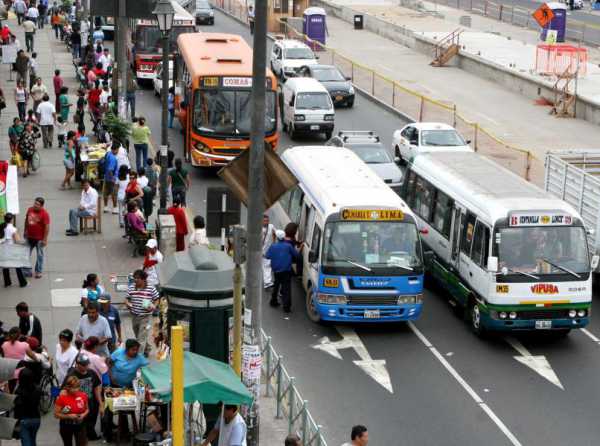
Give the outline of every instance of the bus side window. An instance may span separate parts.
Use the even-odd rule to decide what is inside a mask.
[[[427,181],[419,177],[416,181],[415,192],[415,203],[413,209],[416,213],[420,215],[425,221],[430,221],[430,217],[433,197],[434,189]]]
[[[321,228],[315,223],[314,227],[313,228],[312,238],[310,247],[312,251],[319,253],[320,244],[321,238]]]
[[[475,228],[476,216],[470,212],[467,212],[466,219],[463,227],[463,231],[461,244],[460,249],[463,253],[469,256],[471,251],[471,245],[473,240],[474,232]]]
[[[304,203],[302,211],[300,217],[299,227],[298,229],[297,240],[301,241],[305,241],[307,239],[309,226],[309,222],[311,210],[310,206],[308,204]]]
[[[285,213],[289,215],[289,209],[291,198],[293,191],[293,189],[287,191],[283,194],[279,200],[280,204],[283,209]]]
[[[417,176],[414,171],[410,171],[405,187],[403,187],[403,197],[410,208],[413,208],[415,199],[415,192],[416,180]]]
[[[488,255],[489,243],[490,231],[488,227],[479,221],[478,221],[476,225],[471,256],[472,261],[481,267],[485,267],[487,260]]]
[[[453,205],[453,200],[441,191],[437,190],[432,219],[433,226],[448,240],[450,236],[451,220],[452,215],[451,212]]]
[[[302,190],[297,186],[293,191],[291,197],[288,215],[290,219],[290,221],[295,223],[299,223],[301,214],[302,206],[301,208],[302,202],[303,194]]]

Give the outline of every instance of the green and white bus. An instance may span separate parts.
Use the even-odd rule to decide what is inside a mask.
[[[413,211],[420,225],[423,244],[434,253],[427,265],[428,274],[448,291],[451,303],[469,322],[474,332],[479,335],[488,330],[552,330],[564,333],[588,325],[591,309],[592,287],[590,264],[584,225],[580,215],[569,205],[486,158],[475,153],[447,153],[424,154],[414,158],[405,174],[402,196]],[[599,259],[595,255],[591,263],[596,265]]]

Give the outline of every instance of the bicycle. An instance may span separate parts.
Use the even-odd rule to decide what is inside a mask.
[[[59,384],[55,374],[53,365],[51,362],[51,367],[47,369],[43,370],[40,382],[41,396],[39,408],[41,412],[45,414],[49,412],[53,406],[54,403],[60,392]]]

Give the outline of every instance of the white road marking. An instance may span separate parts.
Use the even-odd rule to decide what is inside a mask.
[[[318,344],[312,346],[314,348],[320,350],[340,360],[344,360],[338,350],[347,349],[354,349],[361,360],[352,361],[359,367],[369,376],[388,391],[393,394],[393,389],[390,377],[386,367],[386,360],[376,360],[372,359],[366,347],[360,338],[353,329],[346,327],[336,326],[338,333],[342,336],[341,340],[333,342],[327,337],[321,338]]]
[[[456,370],[416,327],[413,323],[409,321],[408,325],[411,329],[421,341],[425,345],[444,367],[456,380],[478,405],[497,426],[508,439],[513,446],[523,446],[520,442],[502,421],[491,409],[474,390],[460,375]]]
[[[512,337],[507,337],[506,340],[521,356],[514,356],[514,359],[530,368],[544,378],[564,391],[564,388],[558,377],[552,368],[545,356],[541,355],[533,355],[516,339]]]
[[[599,344],[600,344],[600,339],[586,329],[584,328],[580,329],[580,331],[590,338],[593,341]]]

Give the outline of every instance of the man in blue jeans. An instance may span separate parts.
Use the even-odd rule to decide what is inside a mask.
[[[25,217],[24,234],[30,248],[30,255],[35,248],[36,252],[35,273],[35,278],[41,278],[43,269],[44,257],[44,249],[47,244],[50,224],[50,217],[48,213],[44,208],[45,201],[43,197],[37,197],[34,202],[33,206],[28,209]]]
[[[78,221],[79,217],[93,216],[97,216],[98,192],[92,187],[87,179],[83,179],[81,183],[83,189],[81,195],[80,204],[78,208],[72,209],[69,210],[69,227],[66,231],[66,236],[76,236],[79,234],[78,229]]]
[[[292,265],[300,256],[299,252],[302,248],[302,243],[298,250],[285,241],[285,232],[277,229],[276,234],[277,241],[267,250],[265,257],[271,261],[271,265],[274,275],[274,281],[270,303],[271,306],[275,307],[280,306],[277,298],[281,288],[281,299],[285,313],[291,313],[291,287]]]

